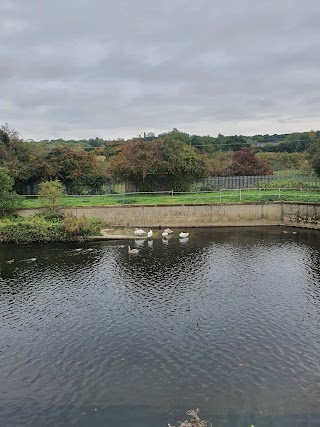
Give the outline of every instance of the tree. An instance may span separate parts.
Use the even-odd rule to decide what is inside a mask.
[[[0,166],[6,167],[9,172],[10,176],[14,178],[18,177],[21,166],[21,162],[19,158],[19,154],[22,146],[23,140],[21,139],[19,134],[16,130],[10,129],[7,124],[0,127]]]
[[[316,175],[320,176],[320,147],[318,142],[314,142],[308,149],[308,153],[307,151],[309,161]]]
[[[0,167],[0,211],[3,216],[5,213],[9,212],[20,206],[22,202],[21,199],[13,189],[14,184],[14,180],[9,174],[7,168]]]
[[[42,203],[52,211],[56,210],[60,203],[61,199],[63,195],[63,188],[61,182],[58,180],[51,180],[53,181],[48,181],[40,183],[39,188],[39,196],[42,200]]]
[[[242,149],[242,148],[249,147],[250,144],[248,143],[244,137],[240,135],[240,136],[234,135],[236,136],[231,136],[226,138],[225,143],[226,144],[222,146],[222,149],[226,151],[238,151]]]
[[[187,189],[192,182],[202,178],[205,174],[205,165],[204,161],[197,151],[182,141],[176,140],[167,135],[152,141],[145,141],[142,139],[131,140],[124,144],[120,152],[115,156],[110,159],[110,171],[113,176],[119,179],[134,182],[142,191],[151,191],[172,189],[177,190]]]
[[[232,174],[236,176],[247,176],[264,175],[268,175],[272,174],[272,170],[265,160],[257,157],[252,149],[244,148],[239,151],[234,151],[232,158],[232,164],[231,168],[232,170]]]
[[[94,155],[83,150],[80,150],[76,148],[70,148],[66,146],[58,146],[49,152],[45,159],[43,175],[47,179],[57,179],[65,183],[67,187],[71,184],[71,181],[78,179],[94,171],[96,167],[96,159]]]

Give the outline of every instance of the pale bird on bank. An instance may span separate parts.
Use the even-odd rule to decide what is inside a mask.
[[[147,233],[142,229],[135,228],[134,234],[137,236],[143,235]]]
[[[153,232],[154,231],[150,230],[149,231],[147,234],[148,238],[151,238],[153,234]]]
[[[185,232],[180,232],[179,235],[180,238],[185,238],[189,236],[189,233]]]
[[[169,233],[167,231],[163,231],[162,233],[162,237],[165,238],[167,238]]]
[[[139,249],[133,248],[132,249],[129,245],[128,248],[128,253],[130,254],[137,255],[139,253]]]

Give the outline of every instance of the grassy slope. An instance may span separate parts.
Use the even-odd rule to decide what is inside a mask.
[[[70,197],[63,197],[61,205],[65,207],[100,206],[126,204],[162,204],[166,205],[192,203],[219,203],[220,201],[224,203],[231,202],[261,202],[282,200],[285,201],[310,202],[320,202],[320,191],[307,191],[281,190],[280,197],[278,190],[267,189],[259,191],[255,190],[241,190],[241,201],[239,190],[233,191],[214,192],[208,193],[169,195],[145,195],[137,194],[125,196],[119,195],[92,196]],[[23,203],[23,207],[32,208],[42,207],[40,199],[24,199]]]

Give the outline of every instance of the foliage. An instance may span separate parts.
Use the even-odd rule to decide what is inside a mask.
[[[110,172],[115,177],[124,180],[128,180],[138,185],[141,191],[154,191],[164,189],[169,189],[180,190],[187,189],[191,183],[201,178],[205,175],[205,165],[204,161],[195,149],[181,141],[173,139],[169,136],[165,136],[152,141],[145,141],[142,139],[135,139],[125,144],[120,152],[110,160]]]
[[[7,212],[19,207],[22,203],[21,198],[13,191],[14,179],[10,177],[7,169],[0,166],[0,211],[3,215]]]
[[[232,169],[232,153],[230,152],[219,151],[210,155],[206,155],[205,158],[207,173],[208,176],[230,176]]]
[[[256,154],[257,157],[266,161],[272,170],[276,171],[285,170],[298,170],[306,174],[310,174],[312,168],[305,153],[301,153],[295,152],[296,153],[280,152],[261,152]]]
[[[9,128],[7,124],[0,128],[1,132],[0,139],[0,166],[5,167],[9,170],[12,177],[17,177],[21,166],[21,162],[19,158],[19,153],[22,145],[22,141],[18,132]]]
[[[150,191],[165,189],[187,190],[190,184],[203,175],[216,176],[224,176],[233,174],[235,169],[233,153],[241,148],[255,147],[259,152],[256,157],[264,159],[273,170],[296,169],[308,174],[313,169],[320,175],[320,156],[319,151],[320,131],[312,131],[300,133],[246,136],[236,135],[230,136],[190,135],[175,128],[171,131],[157,136],[152,132],[146,133],[141,137],[126,141],[122,138],[108,140],[97,137],[78,140],[66,140],[62,139],[37,141],[24,141],[20,134],[6,124],[0,127],[0,167],[6,167],[10,176],[15,180],[14,189],[24,192],[36,191],[39,183],[44,180],[59,179],[69,193],[92,194],[100,194],[104,191],[103,186],[111,181],[107,171],[112,171],[112,178],[132,180],[141,190]],[[238,163],[241,169],[238,174],[246,173]],[[132,161],[125,158],[127,154]],[[118,164],[119,170],[115,170]]]
[[[195,409],[197,410],[190,410],[186,412],[190,417],[190,421],[186,420],[182,422],[180,420],[179,424],[179,427],[207,427],[208,425],[208,421],[201,420],[198,414],[200,413],[199,409]],[[172,424],[168,424],[168,427],[174,427],[170,425]]]
[[[30,217],[14,219],[10,218],[0,221],[0,242],[26,243],[35,242],[61,241],[66,239],[61,223],[48,221],[40,215],[35,215]]]
[[[273,135],[269,141],[264,140],[264,142],[272,142],[272,144],[270,143],[261,148],[262,151],[277,152],[286,152],[290,153],[299,152],[303,152],[307,150],[315,141],[319,141],[320,136],[320,132],[311,131],[307,132],[278,135]],[[256,137],[252,137],[257,141],[257,135]]]
[[[63,228],[67,236],[71,237],[72,236],[82,236],[95,235],[100,234],[101,224],[100,220],[90,219],[86,218],[84,215],[79,218],[75,217],[72,213],[65,213],[63,220]]]
[[[73,181],[70,190],[69,194],[103,194],[103,188],[106,184],[110,184],[111,180],[109,176],[107,175],[107,171],[105,167],[98,163],[96,168],[84,176],[77,179]]]
[[[236,176],[248,176],[271,175],[272,171],[268,165],[265,160],[258,158],[253,150],[248,148],[244,148],[239,151],[234,151],[232,158],[232,174]]]
[[[268,182],[262,181],[257,184],[258,189],[259,188],[284,188],[282,189],[288,188],[295,189],[304,188],[302,189],[311,188],[319,188],[320,186],[320,182],[316,182],[316,180],[312,181],[301,178],[288,178],[286,179],[276,179]]]
[[[77,218],[70,214],[52,216],[47,213],[43,214],[37,214],[26,218],[18,217],[19,218],[9,217],[5,218],[0,221],[0,243],[24,243],[39,242],[66,241],[73,239],[79,236],[98,235],[100,234],[101,225],[100,221],[83,217]]]
[[[319,143],[314,143],[309,147],[308,152],[308,157],[311,165],[316,175],[320,176],[320,148]]]
[[[39,188],[39,196],[41,199],[43,205],[47,207],[52,211],[56,210],[60,203],[63,195],[63,188],[61,182],[58,180],[54,180],[52,181],[48,181],[40,183]]]
[[[95,156],[90,153],[78,149],[61,146],[57,146],[47,154],[45,168],[45,175],[49,178],[54,178],[63,181],[70,181],[82,177],[95,170],[96,164]]]

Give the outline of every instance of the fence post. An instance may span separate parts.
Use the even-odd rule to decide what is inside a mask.
[[[172,188],[171,193],[171,194],[173,198],[174,193]]]
[[[240,202],[242,200],[241,191],[241,187],[239,190]]]
[[[281,195],[281,190],[279,187],[278,192],[278,198],[280,201]]]
[[[222,203],[222,191],[220,188],[220,203]]]

